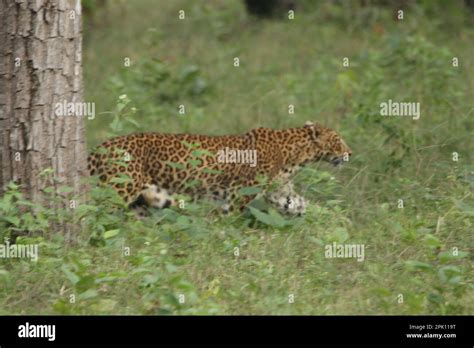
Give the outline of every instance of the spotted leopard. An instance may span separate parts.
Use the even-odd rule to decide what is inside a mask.
[[[215,136],[180,134],[145,133],[120,136],[109,140],[100,145],[88,158],[88,167],[91,175],[98,175],[101,181],[112,186],[132,208],[140,206],[166,208],[177,204],[173,195],[186,194],[195,199],[208,198],[219,202],[225,214],[236,207],[244,208],[257,194],[240,195],[239,191],[244,188],[261,186],[260,177],[267,177],[267,185],[278,181],[279,188],[270,192],[263,187],[262,195],[281,212],[293,215],[299,215],[304,213],[308,204],[304,198],[296,193],[291,180],[299,169],[310,163],[318,161],[326,161],[337,166],[348,160],[352,152],[341,137],[334,131],[319,124],[307,122],[303,127],[277,130],[266,128],[257,128],[241,135]],[[235,156],[223,156],[225,152]]]

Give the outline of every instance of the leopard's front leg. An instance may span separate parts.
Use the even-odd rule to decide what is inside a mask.
[[[308,204],[305,198],[295,192],[294,187],[291,181],[288,182],[279,187],[276,191],[268,192],[265,196],[266,200],[280,212],[284,214],[300,216],[306,212],[306,208]]]

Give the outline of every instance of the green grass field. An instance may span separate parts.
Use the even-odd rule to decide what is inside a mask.
[[[85,100],[96,103],[96,118],[87,122],[88,145],[94,146],[114,135],[142,131],[214,134],[239,134],[260,126],[279,128],[302,126],[308,119],[338,130],[354,152],[350,162],[338,170],[322,162],[304,170],[296,177],[299,190],[311,203],[306,216],[293,218],[234,213],[226,217],[213,212],[211,203],[188,204],[186,209],[158,211],[146,219],[137,219],[133,213],[117,209],[117,198],[107,190],[93,189],[91,200],[63,218],[82,225],[82,232],[65,248],[62,236],[41,235],[21,238],[25,243],[35,241],[40,244],[39,262],[12,259],[0,261],[0,314],[400,314],[474,314],[473,256],[474,240],[474,14],[457,2],[423,2],[404,11],[404,20],[394,21],[391,6],[338,5],[328,1],[302,1],[293,20],[260,20],[247,16],[242,1],[141,0],[115,2],[104,8],[93,6],[94,17],[88,17],[84,27]],[[380,116],[380,103],[389,100],[421,103],[421,118]],[[325,258],[325,246],[334,242],[365,245],[365,260]],[[178,11],[185,10],[185,20],[178,20]],[[295,114],[288,114],[289,104],[295,105]],[[185,114],[178,113],[178,105],[185,105]],[[343,67],[343,58],[349,58],[349,67]],[[457,57],[460,66],[454,67],[452,58]],[[47,225],[47,211],[40,222]],[[6,197],[0,199],[5,212]],[[233,66],[236,56],[241,66]],[[128,57],[132,65],[123,66]]]

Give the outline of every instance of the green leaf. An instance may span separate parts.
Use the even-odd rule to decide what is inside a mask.
[[[213,157],[215,156],[215,154],[205,149],[200,149],[192,151],[192,155],[199,158],[200,157],[206,156]]]
[[[176,222],[180,227],[185,228],[189,227],[190,223],[190,222],[189,218],[183,215],[181,215],[177,218]]]
[[[151,274],[145,274],[143,277],[142,282],[143,286],[148,286],[156,283],[160,278],[159,274],[158,273],[155,273]]]
[[[446,262],[463,258],[467,257],[469,254],[468,252],[458,251],[456,255],[453,254],[453,251],[444,251],[446,252],[439,253],[438,256],[440,261],[444,263],[445,262]]]
[[[438,238],[431,234],[426,234],[425,239],[425,241],[428,247],[433,248],[437,248],[442,246],[442,244],[439,240]]]
[[[79,293],[82,293],[94,286],[95,282],[95,278],[93,276],[87,275],[80,278],[80,279],[75,285],[76,288]]]
[[[189,66],[185,66],[183,70],[181,71],[180,76],[179,76],[182,81],[189,79],[191,79],[199,73],[199,68],[195,65],[187,65]]]
[[[121,167],[127,168],[129,166],[129,162],[119,161],[120,160],[115,160],[113,161],[109,161],[110,164]],[[124,176],[126,174],[120,174]]]
[[[444,301],[444,299],[442,295],[435,293],[429,293],[427,296],[428,301],[433,302],[431,303],[442,304]]]
[[[97,291],[93,289],[90,289],[86,291],[80,294],[79,293],[78,299],[80,300],[84,300],[93,298],[98,296],[98,292]]]
[[[442,282],[447,282],[447,281],[451,282],[452,278],[458,278],[459,281],[461,277],[458,277],[462,272],[460,268],[456,266],[448,265],[440,268],[438,272],[439,277]]]
[[[141,127],[140,126],[140,125],[137,121],[130,117],[128,117],[127,116],[126,121],[131,124],[137,128]]]
[[[319,246],[325,246],[325,244],[323,240],[315,237],[313,236],[309,236],[308,239],[313,243]]]
[[[268,180],[269,179],[265,176],[261,174],[257,174],[256,179],[256,180],[260,185],[265,186],[267,184]]]
[[[185,280],[180,280],[175,286],[179,289],[186,291],[193,291],[194,289],[194,285],[191,283]]]
[[[115,177],[110,180],[111,183],[115,183],[122,184],[128,183],[134,181],[129,176],[121,174],[119,177]]]
[[[246,187],[242,188],[238,191],[240,195],[255,195],[261,192],[262,190],[262,188],[261,187],[257,187],[253,186],[255,187]]]
[[[337,243],[344,243],[348,238],[349,240],[349,234],[347,230],[345,228],[341,227],[337,227],[332,234],[332,235]]]
[[[199,165],[202,164],[202,160],[198,159],[189,159],[187,162],[194,168],[195,168]]]
[[[61,269],[65,274],[69,281],[71,281],[71,283],[75,285],[80,279],[76,274],[69,270],[67,266],[63,264],[61,267]]]
[[[172,273],[176,272],[179,269],[176,266],[170,263],[166,263],[165,268],[167,272]]]
[[[270,210],[270,214],[267,214],[253,207],[249,206],[248,207],[252,215],[259,221],[266,225],[271,226],[277,228],[281,228],[290,224],[288,221],[287,221],[280,215],[274,210]]]
[[[70,187],[66,186],[61,186],[63,187],[59,187],[57,191],[59,193],[69,193],[74,191],[74,189]]]
[[[453,199],[457,207],[465,214],[470,216],[474,216],[474,207],[466,203],[459,200]]]
[[[202,171],[205,173],[212,174],[221,174],[224,172],[221,170],[217,170],[206,168],[205,167]]]
[[[428,271],[432,271],[434,270],[433,266],[427,263],[422,262],[414,260],[410,260],[405,262],[405,265],[412,270]]]
[[[93,153],[97,154],[104,155],[108,154],[109,152],[108,148],[103,147],[99,147],[95,149]]]
[[[178,298],[172,293],[168,292],[163,295],[163,302],[174,307],[180,307],[180,304]]]
[[[41,172],[39,174],[40,177],[43,177],[54,173],[54,170],[51,168],[47,168],[45,169]]]
[[[375,294],[382,297],[386,297],[391,295],[391,293],[389,289],[382,287],[376,287],[371,290],[375,293]]]
[[[186,166],[184,164],[175,162],[167,161],[166,164],[173,168],[179,169],[181,170],[186,168]]]
[[[15,191],[19,189],[21,187],[14,182],[12,180],[10,183],[9,181],[8,187],[7,185],[8,190],[13,191]]]
[[[16,216],[7,216],[3,217],[4,220],[16,226],[19,226],[20,223],[20,219]]]
[[[109,230],[105,232],[104,233],[103,235],[104,239],[108,239],[113,237],[119,234],[120,230],[121,229],[115,229],[113,230]]]
[[[185,183],[185,187],[188,188],[196,186],[201,184],[201,181],[196,179],[197,180],[191,180]]]
[[[202,144],[198,143],[189,143],[183,140],[182,143],[184,145],[187,147],[193,149],[191,148],[196,148],[200,146]]]
[[[71,307],[69,302],[64,299],[60,299],[53,304],[53,308],[54,312],[61,314],[70,314],[71,310],[72,307]]]

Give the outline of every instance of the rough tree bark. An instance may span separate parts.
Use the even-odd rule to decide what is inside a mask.
[[[42,204],[53,204],[45,200],[42,190],[51,183],[50,179],[38,175],[47,168],[53,168],[54,186],[67,185],[73,188],[75,193],[80,193],[83,188],[79,180],[86,174],[86,151],[84,135],[84,117],[79,115],[59,116],[55,113],[55,103],[82,103],[82,40],[81,7],[80,0],[0,0],[0,196],[10,181],[18,182],[27,197]]]

